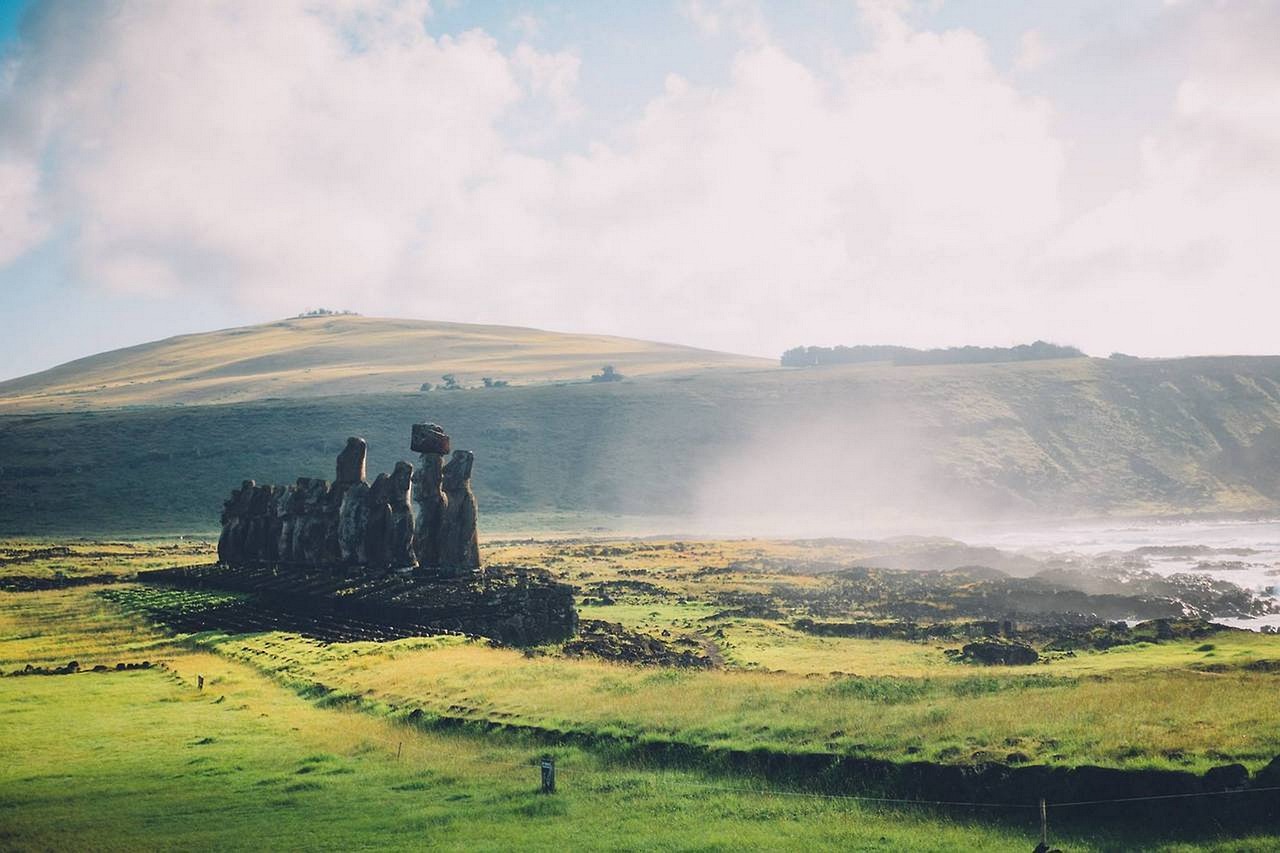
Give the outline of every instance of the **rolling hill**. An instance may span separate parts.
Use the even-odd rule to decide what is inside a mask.
[[[605,336],[565,334],[527,328],[371,318],[341,315],[290,319],[268,324],[175,337],[84,358],[35,374],[0,383],[0,412],[81,410],[135,406],[165,406],[240,402],[258,399],[417,391],[424,382],[440,384],[442,374],[454,374],[462,385],[479,385],[484,377],[521,384],[555,381],[584,381],[608,362],[626,376],[642,376],[719,367],[760,367],[773,363],[768,360],[660,343]]]
[[[350,434],[369,439],[371,473],[408,458],[409,424],[427,419],[444,424],[459,446],[477,452],[475,484],[487,531],[612,526],[684,532],[855,536],[898,530],[943,532],[960,523],[1006,519],[1270,512],[1280,509],[1280,357],[1224,357],[1163,360],[1058,359],[1020,363],[895,366],[879,363],[788,369],[750,359],[657,344],[484,327],[328,318],[180,338],[92,358],[0,386],[0,533],[17,534],[213,530],[223,498],[243,478],[286,483],[301,475],[332,477],[334,457]],[[445,372],[510,377],[517,385],[457,391],[404,392]],[[631,378],[603,384],[584,379],[610,362]],[[413,359],[398,350],[397,339],[423,347]]]

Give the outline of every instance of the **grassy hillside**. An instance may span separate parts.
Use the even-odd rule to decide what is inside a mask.
[[[371,441],[370,471],[388,470],[396,459],[409,459],[409,424],[430,419],[446,425],[458,446],[477,452],[475,486],[490,531],[499,525],[495,513],[621,514],[678,520],[677,530],[859,535],[871,527],[920,520],[926,527],[957,519],[1018,514],[1045,515],[1265,511],[1280,507],[1280,358],[1231,358],[1127,362],[1080,358],[1017,364],[926,366],[854,365],[807,369],[729,369],[593,383],[401,394],[368,394],[216,405],[91,412],[0,415],[0,531],[23,534],[133,530],[213,529],[223,497],[243,478],[286,483],[301,475],[333,477],[333,459],[349,434]]]
[[[338,316],[291,319],[269,324],[176,337],[80,359],[40,373],[0,383],[0,411],[68,411],[108,407],[188,405],[339,394],[417,391],[424,382],[440,384],[442,374],[453,373],[462,385],[479,385],[484,376],[517,384],[551,381],[585,381],[607,363],[629,376],[688,371],[708,367],[759,367],[769,363],[764,360],[666,344],[604,336],[565,334],[525,328]]]

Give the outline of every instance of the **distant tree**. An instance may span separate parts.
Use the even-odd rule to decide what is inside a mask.
[[[320,317],[339,316],[359,316],[357,313],[349,310],[333,310],[325,308],[314,308],[295,315],[295,319]]]
[[[443,390],[460,390],[462,387],[457,381],[455,374],[446,374],[441,377],[443,381]]]
[[[797,347],[783,352],[781,365],[799,367],[832,364],[841,364],[891,361],[896,365],[912,365],[1010,362],[1049,359],[1086,357],[1085,353],[1075,347],[1058,345],[1039,340],[1033,343],[1008,347],[987,347],[969,346],[926,350],[897,346],[875,346]]]
[[[423,392],[427,392],[431,391],[434,387],[432,383],[428,382],[425,382],[421,384],[419,391]]]
[[[591,382],[609,382],[620,381],[624,379],[624,375],[616,371],[613,365],[604,365],[600,374],[594,374],[591,378]]]

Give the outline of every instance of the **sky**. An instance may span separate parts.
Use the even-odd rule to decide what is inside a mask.
[[[1005,345],[1042,338],[1105,354],[1273,353],[1280,262],[1280,3],[1243,0],[921,0],[704,0],[505,2],[361,0],[186,3],[0,0],[0,380],[100,351],[189,332],[264,322],[319,307],[385,316],[518,325],[646,338],[771,357],[796,344]]]

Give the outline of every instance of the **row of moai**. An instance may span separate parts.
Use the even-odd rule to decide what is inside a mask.
[[[469,482],[475,456],[469,451],[455,450],[446,464],[451,442],[440,426],[434,424],[413,425],[411,448],[420,454],[421,465],[416,476],[412,464],[399,461],[391,474],[381,473],[369,484],[366,479],[367,442],[352,436],[337,459],[335,482],[303,477],[291,486],[259,485],[248,479],[225,501],[218,549],[219,561],[227,565],[298,565],[320,567],[357,567],[376,570],[432,569],[443,575],[475,574],[480,569],[476,501]],[[411,493],[420,506],[416,516],[410,501]]]

